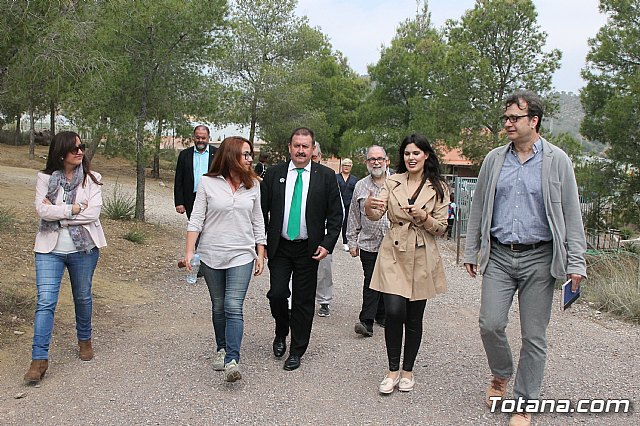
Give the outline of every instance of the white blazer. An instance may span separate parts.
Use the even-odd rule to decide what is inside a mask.
[[[62,227],[70,225],[82,225],[89,233],[96,247],[101,248],[106,246],[106,239],[99,218],[102,205],[101,185],[95,183],[88,175],[84,186],[80,185],[77,191],[75,203],[87,204],[87,209],[75,216],[70,215],[72,206],[62,202],[63,191],[58,191],[55,205],[44,204],[43,201],[47,195],[50,175],[39,172],[37,178],[35,202],[35,207],[39,218],[48,221],[59,220]],[[36,236],[34,251],[40,253],[50,253],[55,247],[57,243],[59,232],[45,232],[39,231]],[[92,172],[99,182],[102,176],[98,173]]]

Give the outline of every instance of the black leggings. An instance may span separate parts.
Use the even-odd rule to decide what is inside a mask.
[[[421,341],[423,327],[422,326],[423,316],[426,305],[426,300],[409,301],[409,299],[396,295],[383,293],[386,317],[385,330],[385,337],[389,366],[389,371],[398,371],[400,366],[400,359],[402,346],[403,332],[403,328],[405,333],[404,354],[403,365],[402,370],[408,372],[412,371]]]

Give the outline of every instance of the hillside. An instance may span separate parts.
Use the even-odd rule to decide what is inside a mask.
[[[601,153],[604,149],[604,145],[597,142],[587,140],[580,133],[580,125],[584,115],[584,111],[580,102],[579,95],[571,92],[557,92],[556,94],[559,105],[559,111],[552,117],[548,117],[543,120],[543,126],[553,135],[558,135],[562,133],[568,133],[572,135],[581,142],[585,151]]]

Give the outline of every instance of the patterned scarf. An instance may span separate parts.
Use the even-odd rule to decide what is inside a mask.
[[[46,197],[54,206],[58,196],[58,192],[62,186],[64,193],[63,202],[69,205],[75,204],[77,189],[83,181],[85,175],[82,166],[79,166],[74,169],[71,182],[67,182],[65,174],[63,170],[57,170],[53,172],[49,181],[48,190]],[[93,241],[87,230],[82,225],[69,225],[68,229],[73,242],[78,251],[84,251],[88,252],[94,245]],[[46,221],[41,219],[39,228],[41,232],[57,232],[60,228],[60,221]]]

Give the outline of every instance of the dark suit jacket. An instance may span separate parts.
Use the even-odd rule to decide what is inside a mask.
[[[341,230],[343,214],[340,195],[337,184],[334,171],[328,167],[312,162],[306,205],[305,221],[307,229],[309,255],[312,256],[318,246],[322,246],[331,253],[336,243]],[[291,200],[285,200],[285,189],[289,162],[276,165],[268,168],[261,184],[261,205],[264,216],[267,233],[267,252],[269,257],[275,257],[282,232],[282,226],[285,208],[285,203],[290,203]]]
[[[183,150],[179,154],[175,171],[174,192],[174,198],[175,206],[184,205],[188,216],[190,216],[195,198],[194,187],[193,164],[194,146]],[[210,168],[217,148],[213,145],[209,145],[209,155],[208,168]]]
[[[259,162],[258,162],[254,168],[255,173],[261,178],[264,178],[264,173],[266,173],[267,166]]]

